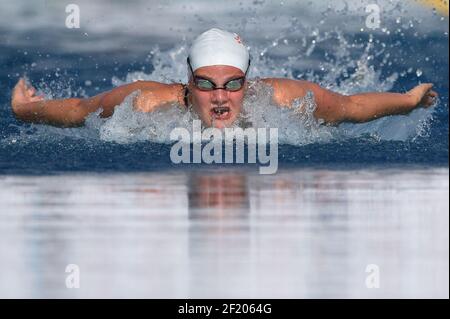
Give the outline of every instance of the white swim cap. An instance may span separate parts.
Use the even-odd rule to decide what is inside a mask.
[[[215,28],[213,28],[198,36],[194,41],[190,49],[189,58],[193,71],[203,66],[222,65],[232,66],[240,69],[244,74],[247,70],[249,65],[249,53],[238,34],[229,32]]]

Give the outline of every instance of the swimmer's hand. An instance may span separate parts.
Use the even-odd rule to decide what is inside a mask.
[[[422,107],[427,108],[433,106],[438,96],[438,95],[435,91],[431,90],[434,84],[430,83],[424,83],[426,84],[422,84],[418,85],[406,93],[407,96],[411,98],[412,102],[415,107]]]
[[[11,103],[12,107],[15,112],[21,107],[23,107],[30,103],[35,102],[44,101],[44,96],[40,95],[36,95],[37,91],[32,85],[28,84],[24,78],[21,78],[16,85],[13,90],[12,95],[12,99]]]

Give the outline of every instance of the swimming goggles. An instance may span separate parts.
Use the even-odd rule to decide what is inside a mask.
[[[223,89],[227,91],[234,92],[241,90],[243,88],[248,70],[250,66],[250,59],[249,62],[249,66],[248,66],[244,76],[227,81],[222,87],[218,87],[215,83],[205,78],[200,77],[195,75],[190,62],[189,58],[188,56],[187,61],[193,78],[193,82],[196,88],[202,91],[211,91],[221,89]]]

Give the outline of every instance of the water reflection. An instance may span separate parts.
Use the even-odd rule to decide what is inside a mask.
[[[102,175],[44,176],[0,176],[0,297],[139,297],[180,298],[193,297],[268,298],[289,297],[448,297],[448,170],[386,171],[354,171],[296,170],[282,171],[274,176],[261,176],[246,170],[201,169],[184,172]],[[81,270],[81,289],[65,288],[65,266],[72,263],[79,265]],[[371,290],[365,286],[367,264],[377,264],[382,272],[381,289]]]
[[[196,171],[189,174],[188,181],[189,233],[189,263],[191,288],[189,292],[189,296],[198,297],[208,292],[210,286],[215,286],[220,291],[233,291],[233,286],[228,286],[232,284],[236,288],[236,277],[231,274],[247,270],[248,266],[245,256],[250,256],[251,252],[249,213],[249,201],[248,176],[237,171],[207,172]],[[229,272],[225,269],[234,270]]]
[[[189,173],[188,186],[188,193],[190,213],[189,217],[194,219],[203,209],[207,208],[214,217],[224,217],[225,212],[232,213],[235,211],[244,211],[243,215],[248,214],[249,202],[249,198],[247,186],[247,176],[236,172],[223,172],[215,173],[207,172],[206,174],[201,172]]]

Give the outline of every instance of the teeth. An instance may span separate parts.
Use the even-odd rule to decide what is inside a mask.
[[[214,109],[213,107],[213,112],[216,114],[221,115],[230,111],[229,107],[215,107]]]

